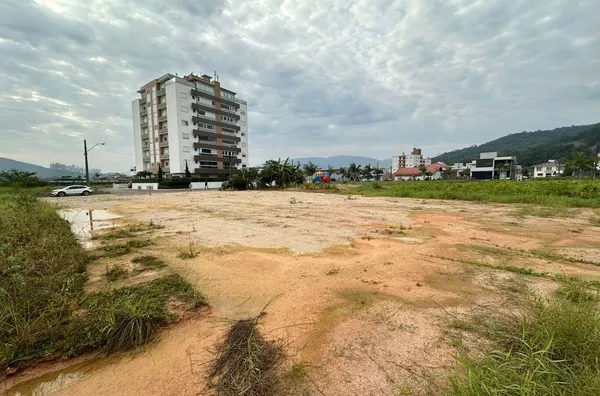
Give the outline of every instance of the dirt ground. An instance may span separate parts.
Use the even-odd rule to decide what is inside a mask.
[[[12,394],[105,395],[209,395],[204,376],[215,342],[226,328],[229,320],[253,316],[266,309],[263,326],[267,338],[280,338],[288,342],[289,366],[304,367],[292,387],[297,395],[378,395],[437,394],[455,360],[449,328],[452,319],[482,306],[500,309],[514,303],[515,294],[528,290],[547,294],[557,286],[551,276],[562,275],[600,281],[600,228],[589,223],[590,211],[573,209],[569,217],[542,218],[517,215],[520,205],[497,205],[461,202],[367,197],[299,192],[193,192],[146,195],[102,195],[61,199],[62,208],[106,210],[121,217],[97,222],[107,226],[151,222],[165,226],[157,232],[157,245],[142,249],[164,259],[172,270],[187,278],[207,297],[212,309],[164,330],[156,342],[134,355],[89,361],[83,359],[43,365],[8,378],[3,386]],[[529,268],[546,276],[528,276],[513,272],[515,268]],[[99,268],[91,268],[90,288],[99,282]],[[194,259],[180,259],[178,254],[191,251],[198,253]],[[126,263],[131,257],[118,258]]]

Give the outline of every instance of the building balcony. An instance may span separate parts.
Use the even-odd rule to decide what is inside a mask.
[[[164,166],[166,167],[162,167],[163,171],[166,172],[170,172],[170,167],[168,166]]]
[[[166,108],[166,100],[165,102],[159,103],[157,107],[157,109],[161,109]]]
[[[140,110],[140,116],[146,116],[147,114],[147,109],[143,109],[145,110]]]
[[[161,154],[160,157],[162,159],[169,159],[169,154]]]
[[[165,88],[162,88],[157,91],[157,96],[160,96],[165,95]]]
[[[148,125],[148,121],[142,121],[140,124],[141,127],[147,127]]]
[[[169,146],[168,141],[162,141],[161,143],[160,141],[159,147],[167,147]]]
[[[218,138],[225,138],[236,142],[237,143],[241,141],[240,137],[234,136],[229,136],[229,134],[218,134],[214,131],[211,131],[203,129],[196,129],[193,131],[193,135],[196,139],[197,137]]]
[[[236,169],[228,169],[208,168],[199,168],[195,169],[194,174],[205,175],[216,175],[214,174],[223,175],[227,175],[231,174],[234,175],[236,174],[238,170]]]
[[[167,116],[166,114],[158,118],[159,123],[160,122],[165,121],[167,120]]]
[[[149,139],[149,134],[145,134],[141,136],[142,140],[145,140]]]
[[[203,103],[192,103],[192,105],[191,106],[193,110],[208,111],[213,112],[216,114],[222,115],[226,115],[230,117],[235,118],[239,121],[239,116],[234,112],[236,111],[228,110],[222,110],[216,109],[216,107],[211,105],[207,105]],[[203,116],[199,114],[200,118],[201,117]]]
[[[200,141],[199,142],[195,142],[193,146],[195,150],[196,149],[201,149],[203,148],[208,149],[212,149],[229,151],[238,153],[242,151],[241,150],[240,148],[234,146],[218,145],[216,143],[206,142],[207,143]]]
[[[214,93],[204,92],[206,91],[194,89],[192,87],[191,91],[191,95],[194,96],[198,96],[206,98],[227,104],[237,109],[239,108],[239,104],[234,101],[220,97],[216,97]]]
[[[168,132],[168,128],[166,126],[162,126],[164,127],[159,130],[159,134],[167,134]]]
[[[146,97],[145,95],[141,98],[140,99],[139,101],[140,105],[147,103],[146,102]]]
[[[235,124],[229,123],[219,122],[215,120],[196,116],[192,116],[192,121],[198,123],[203,123],[216,126],[222,126],[238,131],[240,130],[240,126]]]

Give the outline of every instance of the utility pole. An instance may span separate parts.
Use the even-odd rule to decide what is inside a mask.
[[[89,175],[88,156],[87,143],[85,139],[84,140],[84,147],[85,165],[86,183],[87,186],[89,186]]]

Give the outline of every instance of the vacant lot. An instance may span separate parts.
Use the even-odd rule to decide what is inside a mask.
[[[258,314],[267,305],[264,327],[265,337],[286,339],[291,371],[286,379],[296,385],[298,394],[355,395],[437,394],[454,364],[457,341],[476,349],[479,339],[458,331],[463,317],[482,310],[517,311],[523,294],[534,292],[549,296],[559,285],[557,278],[571,277],[593,282],[600,281],[600,228],[592,209],[565,209],[554,213],[526,206],[292,192],[192,192],[148,195],[76,197],[59,200],[62,206],[80,209],[105,209],[122,217],[105,223],[118,226],[133,223],[156,224],[165,227],[155,231],[156,244],[140,249],[167,263],[200,290],[214,309],[208,317],[192,319],[172,328],[146,353],[91,365],[59,390],[58,395],[117,394],[126,389],[133,395],[183,395],[210,394],[204,389],[206,362],[213,358],[214,341],[222,332],[228,320]],[[22,381],[58,369],[55,365],[25,373],[12,381]],[[87,288],[93,289],[102,284],[92,265]]]

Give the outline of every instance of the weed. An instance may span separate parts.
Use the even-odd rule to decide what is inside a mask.
[[[182,259],[190,259],[194,258],[198,255],[198,251],[195,242],[190,238],[187,248],[187,250],[183,251],[178,254],[178,257]]]
[[[149,246],[154,244],[151,240],[143,239],[134,239],[126,242],[126,246],[130,247],[131,248],[141,248]]]
[[[366,240],[372,240],[375,238],[371,236],[364,236],[362,237],[361,238],[361,239]]]
[[[600,306],[597,298],[590,299],[586,285],[579,283],[563,285],[554,298],[545,301],[532,297],[519,317],[503,316],[484,315],[488,320],[480,320],[474,326],[476,331],[493,342],[493,347],[484,354],[479,354],[476,358],[465,351],[459,348],[458,360],[462,367],[451,376],[447,393],[451,395],[595,395],[600,393],[600,314]]]
[[[334,269],[331,269],[325,274],[330,275],[335,275],[339,273],[341,271],[337,268],[332,268]]]
[[[558,206],[552,207],[523,207],[519,209],[514,214],[519,217],[531,216],[547,218],[556,217],[566,217],[570,215],[570,212],[567,208]]]
[[[108,233],[100,234],[95,234],[92,238],[92,239],[97,240],[109,240],[129,238],[133,237],[136,235],[134,233],[126,229],[119,229]]]
[[[129,273],[128,272],[122,265],[115,265],[111,267],[107,267],[105,274],[105,278],[106,277],[108,281],[113,282],[127,277]]]
[[[166,263],[160,259],[154,256],[150,255],[142,255],[144,256],[139,256],[132,259],[132,263],[141,265],[141,268],[135,270],[138,272],[140,272],[151,269],[160,269],[165,267]]]

